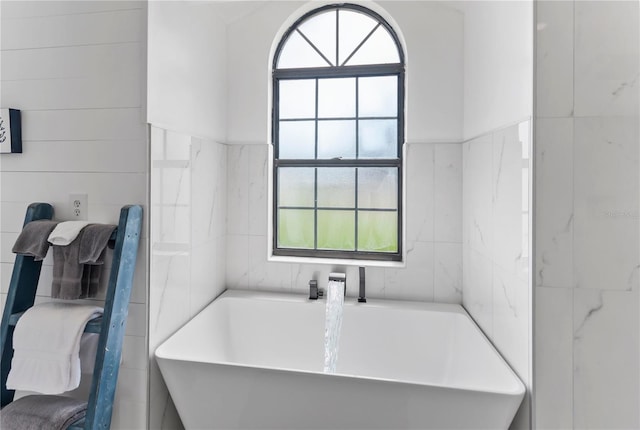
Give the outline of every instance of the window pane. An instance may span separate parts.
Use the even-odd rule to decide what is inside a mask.
[[[277,246],[288,248],[300,248],[313,249],[314,245],[314,210],[300,210],[280,209],[278,212],[278,235]]]
[[[355,107],[356,93],[355,78],[334,78],[332,79],[320,79],[318,82],[318,118],[355,117]]]
[[[339,10],[339,65],[342,65],[355,49],[373,29],[378,23],[370,17],[358,12],[347,10]]]
[[[297,31],[293,31],[290,35],[281,51],[277,64],[277,68],[293,68],[316,67],[328,67],[329,65]]]
[[[315,175],[314,168],[286,167],[282,167],[278,169],[278,207],[286,206],[293,207],[314,207],[314,195]]]
[[[282,250],[278,255],[299,255],[312,256],[325,255],[334,257],[345,256],[340,251],[354,252],[354,258],[398,260],[400,251],[398,229],[402,227],[400,200],[402,191],[400,140],[405,93],[398,87],[404,73],[398,67],[402,54],[392,32],[376,14],[358,6],[336,4],[315,10],[288,33],[276,60],[273,91],[274,163],[274,246]],[[344,66],[355,66],[352,75]],[[317,68],[312,70],[295,70],[302,68]]]
[[[383,26],[379,26],[371,36],[358,50],[345,65],[383,64],[400,63],[398,52],[398,48],[389,32]]]
[[[322,53],[333,65],[336,65],[336,10],[322,13],[314,16],[300,25],[299,29]]]
[[[355,158],[356,154],[356,130],[355,121],[349,120],[342,120],[338,121],[318,121],[318,159],[329,159],[338,157],[347,158]]]
[[[315,121],[281,121],[279,124],[279,137],[278,146],[280,159],[315,159]]]
[[[397,120],[361,120],[359,123],[359,158],[393,158],[397,157],[398,136],[397,135]]]
[[[279,115],[280,119],[311,118],[315,118],[315,80],[310,79],[306,80],[281,80],[279,84]]]
[[[385,252],[398,252],[397,231],[397,212],[382,212],[358,211],[358,251]]]
[[[365,208],[378,209],[397,209],[398,183],[398,168],[372,168],[362,167],[358,169],[358,208],[367,209]]]
[[[317,203],[318,207],[330,207],[351,208],[355,208],[355,168],[318,168],[318,196]]]
[[[318,210],[317,243],[318,249],[345,250],[355,250],[355,215],[354,211],[329,210]]]
[[[398,105],[397,90],[398,85],[397,76],[381,76],[379,77],[367,77],[359,79],[358,88],[358,105],[359,117],[396,117]]]

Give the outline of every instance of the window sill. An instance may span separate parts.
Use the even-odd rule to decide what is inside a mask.
[[[316,264],[340,266],[360,266],[369,267],[392,268],[403,268],[407,266],[404,261],[389,261],[369,260],[322,258],[305,257],[283,256],[277,256],[271,255],[267,258],[269,262],[305,264]]]

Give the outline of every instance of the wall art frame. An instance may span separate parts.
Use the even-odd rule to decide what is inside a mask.
[[[0,153],[22,153],[21,113],[19,109],[4,108],[0,108]]]

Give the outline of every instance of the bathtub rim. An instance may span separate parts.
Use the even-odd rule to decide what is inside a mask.
[[[172,338],[179,334],[190,322],[202,316],[216,301],[235,298],[244,299],[253,299],[273,301],[284,301],[298,303],[302,302],[312,304],[306,295],[287,292],[273,291],[262,291],[227,289],[186,322],[158,346],[154,352],[156,359],[189,363],[212,364],[222,366],[231,366],[235,368],[244,368],[309,375],[321,375],[329,377],[376,381],[380,382],[421,387],[431,387],[458,391],[477,392],[500,395],[519,396],[524,396],[526,389],[525,385],[506,360],[480,328],[476,322],[461,304],[422,302],[409,301],[397,299],[384,299],[368,298],[366,303],[357,303],[355,298],[348,296],[345,301],[345,306],[382,307],[397,307],[436,312],[454,313],[464,315],[469,319],[474,330],[497,356],[514,379],[516,387],[512,390],[480,389],[453,386],[435,383],[424,383],[380,377],[357,375],[345,373],[326,373],[318,371],[240,363],[230,361],[191,359],[176,356],[164,351]],[[324,303],[323,299],[314,303]]]

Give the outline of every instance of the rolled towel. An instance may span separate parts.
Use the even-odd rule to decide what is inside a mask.
[[[44,259],[47,253],[49,246],[48,237],[55,228],[58,222],[49,220],[36,220],[26,224],[17,239],[13,247],[12,252],[19,254],[33,256],[35,261],[40,261]]]
[[[71,244],[76,239],[79,234],[90,222],[85,221],[67,221],[63,222],[60,222],[51,233],[48,238],[49,243],[53,245],[64,246]]]
[[[103,314],[103,309],[95,306],[61,302],[49,302],[34,306],[28,309],[17,322],[13,338],[14,353],[6,385],[8,389],[26,390],[47,394],[58,394],[78,388],[81,377],[80,343],[87,322]]]
[[[79,354],[82,374],[93,374],[94,372],[100,334],[98,333],[83,333],[81,337],[80,344]]]
[[[86,415],[87,406],[87,402],[67,397],[52,395],[29,395],[16,400],[4,407],[0,413],[1,420],[0,427],[3,430],[63,430]]]

